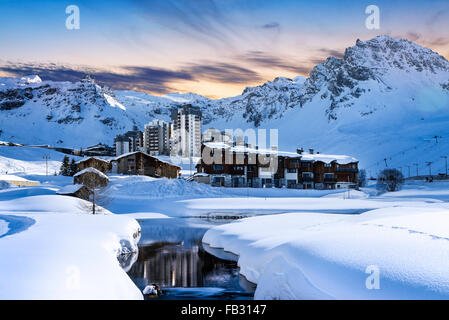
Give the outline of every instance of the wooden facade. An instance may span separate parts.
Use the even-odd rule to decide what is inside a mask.
[[[98,170],[90,167],[83,170],[74,175],[74,184],[78,184],[83,185],[89,188],[98,187],[106,187],[109,182],[109,181],[108,177]]]
[[[198,172],[208,174],[210,178],[211,185],[233,187],[282,187],[306,189],[333,189],[354,186],[357,181],[358,167],[358,161],[349,157],[350,162],[344,161],[338,164],[338,159],[333,160],[332,157],[318,154],[305,156],[298,153],[275,152],[266,150],[234,148],[214,148],[203,144],[202,151],[203,157],[196,167]],[[324,163],[323,158],[329,160]],[[241,153],[237,150],[246,150]]]
[[[94,168],[106,174],[108,172],[111,170],[112,166],[110,162],[99,158],[94,157],[91,157],[80,160],[77,163],[78,172],[90,167]]]
[[[138,152],[129,153],[116,158],[113,162],[114,162],[115,169],[119,174],[136,175],[144,175],[154,177],[179,178],[180,172],[181,168],[169,163],[158,159],[154,157],[143,152],[138,151]]]

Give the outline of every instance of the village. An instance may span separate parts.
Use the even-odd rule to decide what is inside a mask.
[[[66,174],[63,167],[59,174],[74,176],[74,185],[62,188],[58,193],[82,198],[88,200],[92,189],[96,187],[105,187],[108,183],[108,174],[131,175],[141,175],[155,178],[184,179],[217,187],[313,189],[323,190],[356,188],[358,176],[358,160],[350,156],[322,154],[311,149],[307,151],[299,147],[295,152],[280,151],[275,148],[261,148],[251,145],[241,137],[231,137],[216,129],[208,129],[202,135],[202,122],[200,109],[191,105],[185,105],[172,112],[171,123],[156,118],[146,125],[142,132],[135,126],[132,130],[117,136],[114,140],[114,148],[101,144],[87,148],[84,152],[91,155],[84,157],[76,162],[71,174]],[[180,159],[187,159],[195,170],[182,170],[182,166],[176,163]],[[20,182],[15,185],[26,185]],[[9,179],[13,184],[15,179]]]

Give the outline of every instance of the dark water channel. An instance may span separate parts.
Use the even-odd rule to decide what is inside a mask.
[[[239,274],[239,269],[236,262],[219,259],[205,251],[201,242],[204,233],[211,227],[233,221],[228,219],[181,218],[159,219],[140,220],[142,235],[139,245],[139,251],[137,260],[127,273],[142,291],[147,285],[156,284],[162,289],[162,294],[156,298],[144,297],[148,299],[252,299],[255,287]]]

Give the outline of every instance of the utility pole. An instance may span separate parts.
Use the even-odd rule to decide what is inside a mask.
[[[402,169],[402,167],[399,167],[401,174],[403,174]]]
[[[388,158],[384,158],[385,163],[386,167],[387,168],[388,168],[387,159]]]
[[[431,171],[431,166],[432,162],[426,162],[427,166],[429,166],[429,177],[431,177],[432,176]]]
[[[418,169],[418,163],[416,163],[412,164],[416,166],[416,176],[419,176]]]
[[[445,174],[447,177],[448,173],[448,164],[447,159],[448,161],[448,156],[442,156],[440,157],[445,159]]]
[[[405,166],[408,168],[408,176],[410,179],[410,168],[412,168],[408,165]]]
[[[43,156],[43,159],[45,159],[46,165],[46,176],[48,176],[48,160],[51,158],[47,155]]]

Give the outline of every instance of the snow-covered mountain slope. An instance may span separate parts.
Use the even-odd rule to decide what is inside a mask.
[[[76,83],[64,82],[42,81],[37,75],[18,79],[10,78],[0,78],[0,139],[8,141],[19,141],[25,144],[49,144],[54,146],[77,147],[85,147],[102,141],[111,144],[114,136],[122,131],[131,129],[134,124],[142,126],[151,115],[145,115],[144,109],[138,114],[129,111],[115,99],[114,92],[107,88],[99,86],[91,78],[85,78]]]
[[[376,170],[385,167],[385,157],[389,166],[411,166],[417,162],[422,174],[426,168],[425,161],[433,161],[436,166],[434,172],[445,167],[441,158],[449,144],[449,62],[437,53],[406,40],[380,36],[368,41],[357,40],[355,46],[347,48],[342,59],[331,57],[311,71],[309,78],[298,77],[293,79],[279,77],[260,86],[246,88],[240,96],[214,100],[194,94],[170,94],[159,97],[140,92],[128,91],[112,91],[97,85],[92,80],[86,79],[76,83],[62,83],[43,81],[35,77],[19,79],[0,78],[0,140],[33,143],[57,144],[65,146],[85,146],[99,142],[111,143],[116,134],[130,129],[135,124],[142,129],[144,124],[155,118],[169,120],[170,112],[179,105],[189,103],[203,109],[203,128],[234,129],[262,128],[279,130],[279,148],[293,150],[298,147],[311,148],[324,153],[345,153],[360,158],[362,166]],[[435,136],[440,137],[436,143]]]
[[[48,167],[48,174],[52,175],[59,172],[65,154],[52,150],[43,148],[21,147],[0,146],[0,175],[5,174],[16,174],[39,175],[45,175]],[[78,160],[81,158],[74,156],[70,156],[70,159]],[[45,159],[45,158],[47,158],[47,163]]]

